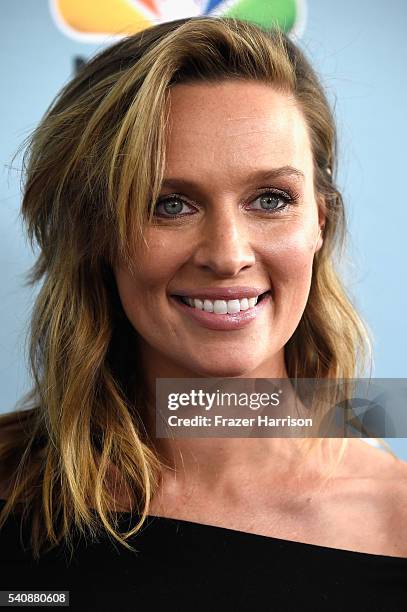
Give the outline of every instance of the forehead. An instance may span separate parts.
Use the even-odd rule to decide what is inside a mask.
[[[218,169],[232,168],[244,170],[251,166],[256,169],[259,165],[280,166],[288,164],[299,165],[305,172],[313,164],[307,125],[295,99],[291,94],[279,91],[270,85],[253,81],[228,80],[218,83],[206,83],[178,84],[170,90],[170,110],[167,143],[167,171],[171,172],[172,167],[182,168],[186,171],[198,164],[203,172],[208,165],[212,173],[216,170],[211,164],[215,163]]]

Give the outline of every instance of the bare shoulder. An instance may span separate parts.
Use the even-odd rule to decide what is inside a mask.
[[[350,439],[348,442],[348,449],[345,455],[344,468],[345,472],[356,477],[372,479],[382,481],[382,485],[386,482],[401,483],[399,484],[407,483],[407,462],[393,455],[385,450],[359,439]]]
[[[363,525],[359,522],[359,528],[376,543],[378,552],[395,556],[407,557],[407,462],[399,458],[395,458],[388,452],[365,442],[361,440],[351,439],[349,443],[348,451],[345,456],[339,480],[343,482],[339,490],[343,501],[351,501],[359,518],[363,515]]]
[[[391,454],[371,447],[372,451],[377,453],[376,459],[371,462],[377,466],[378,473],[376,479],[379,488],[382,492],[381,501],[385,520],[385,524],[389,545],[393,547],[398,556],[407,557],[407,462],[399,458],[395,459]]]

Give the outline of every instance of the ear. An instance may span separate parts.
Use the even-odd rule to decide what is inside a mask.
[[[319,229],[317,238],[315,246],[314,253],[318,252],[322,246],[323,244],[323,234],[326,220],[326,216],[322,206],[320,204],[318,207],[318,219]]]

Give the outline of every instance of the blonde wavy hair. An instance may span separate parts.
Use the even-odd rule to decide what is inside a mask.
[[[60,92],[24,146],[22,215],[32,247],[39,246],[39,256],[27,275],[28,286],[43,281],[32,311],[29,335],[29,364],[34,387],[16,404],[16,410],[0,417],[2,436],[0,447],[1,482],[7,483],[8,498],[0,518],[0,528],[14,507],[22,510],[22,521],[30,517],[30,540],[34,558],[63,541],[72,548],[72,529],[97,537],[103,527],[122,545],[134,550],[127,540],[141,529],[160,479],[162,463],[142,423],[147,400],[136,348],[137,334],[123,312],[112,271],[115,261],[124,260],[131,269],[134,245],[143,240],[143,229],[150,220],[163,178],[169,89],[178,83],[232,79],[258,80],[295,95],[309,128],[314,164],[314,180],[318,203],[325,211],[324,244],[315,257],[310,295],[302,319],[285,348],[286,369],[291,378],[353,378],[363,374],[370,352],[369,333],[353,306],[335,270],[335,254],[342,256],[346,234],[343,200],[336,186],[337,140],[334,120],[323,89],[315,73],[299,48],[278,28],[267,31],[251,23],[232,18],[194,17],[156,25],[114,44],[91,59]],[[117,521],[117,494],[124,491],[138,520],[132,529],[121,534]],[[135,354],[136,364],[127,358]]]

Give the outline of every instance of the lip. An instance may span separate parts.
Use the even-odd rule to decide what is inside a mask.
[[[270,290],[270,286],[265,288],[249,286],[234,286],[230,287],[204,287],[200,289],[182,289],[172,292],[172,295],[175,295],[183,297],[200,298],[214,300],[219,299],[228,300],[255,297],[260,295]]]
[[[171,301],[179,310],[193,321],[205,328],[218,331],[225,331],[236,330],[244,328],[261,315],[264,310],[271,301],[271,295],[269,292],[264,298],[253,307],[247,310],[232,314],[217,314],[204,311],[187,305],[173,296],[170,297]]]

